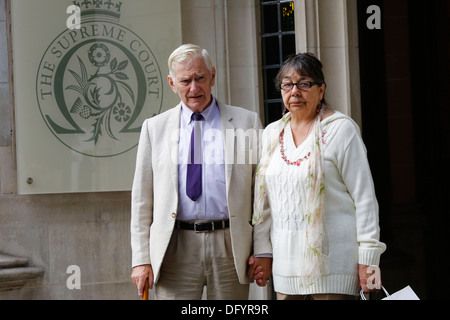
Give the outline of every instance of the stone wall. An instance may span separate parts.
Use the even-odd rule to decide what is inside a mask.
[[[2,290],[0,281],[0,300],[7,299],[134,299],[138,298],[130,277],[131,254],[129,229],[130,217],[130,192],[70,194],[21,196],[17,194],[17,185],[14,142],[14,110],[10,92],[9,52],[8,47],[8,20],[6,1],[0,0],[0,253],[28,259],[28,265],[42,269],[43,275],[25,283],[23,288],[11,290]],[[67,268],[72,265],[80,266],[81,282],[81,289],[68,289],[66,283],[71,274],[67,272]]]

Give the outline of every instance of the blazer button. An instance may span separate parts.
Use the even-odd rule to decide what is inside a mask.
[[[172,213],[171,215],[173,219],[175,219],[177,215],[175,214],[177,213]]]

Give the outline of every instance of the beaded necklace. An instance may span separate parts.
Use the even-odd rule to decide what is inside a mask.
[[[285,154],[284,145],[284,133],[285,131],[284,128],[280,135],[279,142],[280,142],[280,146],[281,158],[289,165],[291,165],[300,166],[301,162],[308,159],[312,153],[310,152],[304,157],[297,160],[293,161],[288,160]]]

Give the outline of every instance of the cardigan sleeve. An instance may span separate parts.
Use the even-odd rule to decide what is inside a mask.
[[[338,167],[348,191],[354,202],[355,210],[357,239],[359,248],[358,263],[364,265],[379,265],[380,257],[382,253],[386,250],[386,245],[379,241],[380,236],[379,219],[379,209],[372,177],[364,143],[355,124],[350,121],[344,120],[340,127],[336,137],[345,144],[338,152]]]
[[[263,217],[264,217],[264,221],[262,223],[255,225],[253,231],[254,253],[255,256],[261,255],[272,254],[272,246],[270,237],[270,233],[272,222],[271,210],[269,204],[267,195],[266,193],[265,197]]]
[[[268,254],[272,254],[272,246],[270,237],[270,233],[272,222],[271,208],[270,207],[267,192],[265,192],[264,200],[263,215],[263,222],[253,226],[253,241],[254,245],[253,247],[255,256]],[[274,126],[273,122],[264,130],[261,138],[262,142],[259,150],[265,150],[265,148],[268,143],[269,138]]]

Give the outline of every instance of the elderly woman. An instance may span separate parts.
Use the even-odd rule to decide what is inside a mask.
[[[282,119],[271,124],[264,130],[262,142],[263,152],[256,176],[254,215],[253,220],[255,230],[266,232],[255,232],[255,266],[263,268],[267,280],[267,258],[259,258],[268,253],[273,253],[273,284],[278,299],[351,299],[358,295],[360,286],[366,293],[375,287],[366,281],[372,276],[367,271],[368,266],[378,266],[381,254],[386,250],[385,244],[379,241],[378,206],[365,148],[357,125],[350,117],[327,107],[324,96],[326,88],[321,62],[311,54],[305,53],[291,57],[283,65],[276,79],[276,85],[281,91],[286,113]]]

